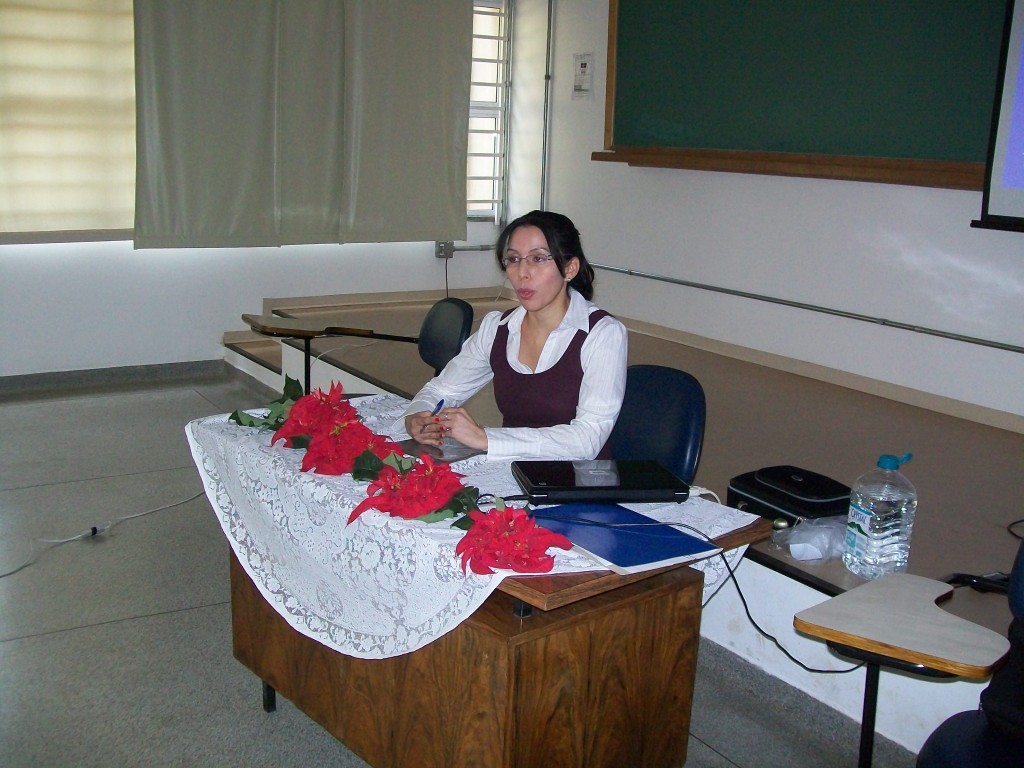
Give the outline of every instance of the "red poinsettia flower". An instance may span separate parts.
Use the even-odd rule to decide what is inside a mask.
[[[301,466],[301,471],[314,471],[320,474],[337,475],[351,473],[356,460],[367,451],[382,459],[391,453],[400,450],[394,443],[382,436],[376,435],[359,421],[336,426],[329,431],[315,433],[311,439],[304,455]]]
[[[401,447],[384,436],[376,435],[361,422],[357,410],[343,396],[342,386],[335,382],[328,393],[318,390],[295,401],[288,412],[287,419],[273,435],[271,445],[282,439],[289,448],[306,448],[300,470],[332,475],[351,474],[359,480],[372,479],[368,496],[352,513],[349,523],[371,506],[391,515],[406,518],[431,516],[431,520],[454,515],[475,503],[478,490],[463,488],[458,475],[446,464],[435,464],[428,456],[422,456],[417,464],[404,457]]]
[[[282,439],[287,447],[294,447],[293,438],[300,436],[312,437],[322,432],[341,429],[350,424],[359,423],[358,413],[352,404],[343,398],[343,389],[341,383],[334,383],[327,394],[319,389],[298,399],[290,408],[286,422],[273,434],[271,445]]]
[[[569,550],[573,544],[564,536],[536,525],[536,521],[523,508],[507,507],[503,509],[495,509],[486,514],[478,510],[468,511],[473,524],[456,547],[456,555],[460,556],[463,571],[469,566],[475,574],[493,574],[494,568],[509,569],[519,573],[542,573],[551,571],[554,564],[554,557],[546,553],[549,546]]]
[[[436,463],[426,454],[411,469],[404,473],[392,466],[386,464],[367,489],[368,495],[350,514],[349,524],[367,509],[374,508],[389,515],[408,519],[420,517],[442,509],[463,489],[460,479],[462,475],[453,471],[447,463]]]

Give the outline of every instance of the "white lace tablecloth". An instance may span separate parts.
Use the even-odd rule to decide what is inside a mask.
[[[449,527],[449,520],[431,524],[394,518],[370,509],[349,526],[349,513],[366,495],[366,483],[355,482],[350,475],[328,476],[299,471],[303,450],[270,445],[271,432],[238,426],[222,415],[189,422],[185,432],[209,501],[238,560],[269,604],[296,630],[340,652],[359,658],[385,658],[413,651],[450,631],[476,610],[511,570],[485,576],[463,572],[453,550],[464,532]],[[660,520],[687,523],[714,537],[748,524],[755,517],[702,499],[692,499],[683,504],[638,505],[634,508]],[[465,476],[463,483],[502,497],[521,493],[506,462],[490,461],[481,455],[452,465]],[[393,395],[376,395],[353,401],[366,425],[375,432],[401,439],[407,435],[392,430],[408,401]],[[727,576],[722,559],[715,557],[693,564],[705,571],[705,603]],[[555,551],[555,572],[596,570],[600,567],[575,552]],[[727,553],[733,566],[743,553],[740,548]]]

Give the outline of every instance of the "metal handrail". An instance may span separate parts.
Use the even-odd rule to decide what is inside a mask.
[[[784,299],[733,289],[727,288],[625,268],[608,265],[592,263],[593,268],[694,288],[831,315],[958,341],[1018,353],[1024,353],[1024,347],[1012,344],[974,337],[862,314],[818,305]]]

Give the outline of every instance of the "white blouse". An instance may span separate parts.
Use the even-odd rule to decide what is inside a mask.
[[[609,437],[621,407],[626,379],[627,329],[615,317],[607,316],[598,321],[583,343],[580,353],[583,375],[575,418],[570,423],[541,428],[516,428],[484,427],[488,440],[488,457],[500,459],[593,459]],[[441,398],[449,406],[460,406],[493,379],[489,358],[501,316],[496,310],[484,317],[477,332],[467,339],[458,355],[416,394],[405,415],[432,410]],[[570,305],[561,323],[547,338],[535,371],[518,360],[524,309],[518,306],[507,319],[509,333],[506,355],[512,370],[525,374],[540,373],[554,366],[565,352],[578,329],[589,331],[589,315],[599,308],[570,288]]]

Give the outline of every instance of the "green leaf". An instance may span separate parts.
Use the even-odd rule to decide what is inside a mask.
[[[424,522],[429,523],[435,522],[455,516],[456,513],[452,510],[448,508],[446,508],[420,516],[418,519]]]
[[[428,523],[466,514],[468,510],[476,508],[476,503],[479,496],[479,490],[474,487],[466,487],[453,496],[445,506],[438,510],[421,516],[418,519]]]
[[[399,473],[404,474],[410,471],[416,463],[416,459],[393,451],[382,461],[386,464],[396,469]]]
[[[251,422],[253,421],[253,417],[241,410],[236,410],[230,414],[229,421],[233,422],[242,426],[255,426]]]
[[[469,510],[477,508],[477,504],[480,493],[478,488],[470,486],[464,488],[454,496],[447,506],[452,509],[457,514],[467,514]]]
[[[359,455],[353,463],[352,478],[357,481],[372,481],[377,479],[384,465],[386,460],[382,460],[370,451],[368,450]]]
[[[297,380],[285,375],[285,383],[283,391],[283,400],[290,400],[294,402],[304,395],[304,389],[301,383]]]
[[[283,423],[293,404],[291,400],[284,402],[276,401],[268,404],[268,411],[267,420]]]
[[[280,398],[269,403],[265,407],[268,412],[265,416],[255,416],[240,410],[236,410],[229,416],[229,420],[242,426],[271,430],[275,430],[282,426],[287,419],[289,412],[295,401],[294,397],[296,381],[292,379],[286,379],[285,394]],[[302,396],[300,384],[299,386],[298,396]]]
[[[451,524],[451,527],[469,531],[475,521],[467,514],[466,514]]]

